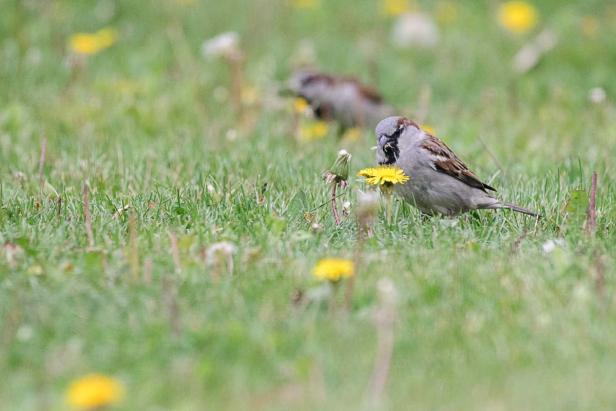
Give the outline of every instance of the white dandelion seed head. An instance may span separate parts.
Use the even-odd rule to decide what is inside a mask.
[[[392,43],[396,46],[402,48],[420,47],[429,48],[435,47],[438,43],[439,37],[438,29],[434,21],[427,15],[423,13],[406,13],[399,16],[392,29],[391,36]]]
[[[236,32],[225,32],[203,42],[201,50],[203,55],[206,57],[216,57],[220,56],[227,57],[234,55],[239,51],[239,34]]]

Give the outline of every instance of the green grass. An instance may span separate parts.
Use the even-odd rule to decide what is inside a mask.
[[[376,331],[372,316],[378,304],[377,281],[385,276],[394,282],[398,295],[394,353],[382,409],[497,410],[541,409],[572,410],[610,409],[615,403],[613,353],[616,346],[614,245],[616,132],[615,9],[606,1],[537,3],[544,25],[559,34],[560,42],[531,73],[516,76],[509,67],[513,54],[530,36],[512,37],[496,26],[493,2],[460,2],[456,21],[441,28],[441,40],[436,50],[396,51],[389,43],[390,18],[380,15],[377,1],[322,1],[319,10],[297,11],[276,0],[205,2],[184,6],[172,1],[29,2],[6,0],[0,3],[0,246],[0,408],[10,410],[66,410],[63,394],[71,380],[89,372],[109,373],[122,381],[128,394],[117,409],[180,410],[211,409],[361,409],[367,407],[366,395],[375,357]],[[320,176],[343,146],[353,154],[352,173],[374,163],[373,136],[368,130],[359,142],[340,142],[332,131],[327,139],[306,144],[293,138],[289,104],[274,95],[291,70],[292,58],[303,39],[312,40],[321,69],[372,78],[366,52],[378,65],[378,86],[390,102],[412,117],[419,107],[419,95],[429,86],[432,95],[425,122],[506,199],[545,214],[540,222],[507,212],[479,212],[452,219],[424,218],[408,205],[395,202],[395,223],[388,227],[382,211],[362,252],[352,306],[346,314],[331,314],[310,269],[323,256],[352,256],[358,241],[353,217],[336,228],[326,206],[313,211],[321,229],[314,231],[303,214],[327,201],[328,191]],[[225,30],[239,30],[246,53],[245,78],[259,93],[260,104],[247,110],[248,121],[237,124],[226,95],[229,79],[224,62],[203,60],[198,49],[203,40]],[[95,31],[109,25],[120,31],[118,44],[90,58],[81,70],[71,70],[66,44],[72,32]],[[598,172],[598,228],[594,238],[583,234],[584,209],[569,216],[563,211],[573,190],[588,190],[592,171]],[[220,240],[236,244],[232,273],[205,265],[206,249]],[[88,247],[82,204],[82,186],[88,181],[95,247]],[[600,30],[593,39],[579,33],[580,18],[589,14],[599,20]],[[587,102],[588,90],[596,85],[605,88],[609,101],[598,106]],[[48,139],[43,190],[40,186],[38,164],[42,138]],[[546,241],[562,237],[567,244],[546,255],[541,248]],[[356,206],[354,190],[363,186],[353,178],[344,199]],[[175,266],[169,239],[176,235],[181,269]],[[292,298],[299,289],[314,300],[298,307]],[[131,249],[130,215],[136,217],[134,245]],[[9,245],[16,245],[24,252],[10,259]],[[424,1],[424,9],[432,14],[437,5]],[[606,277],[597,291],[597,273]]]

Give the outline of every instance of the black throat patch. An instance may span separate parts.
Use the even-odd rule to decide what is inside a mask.
[[[383,151],[385,155],[385,161],[380,162],[381,165],[390,165],[394,164],[397,160],[399,156],[399,149],[397,143],[397,141],[391,142],[388,141],[383,147]]]
[[[400,127],[395,133],[387,137],[387,141],[385,143],[382,148],[383,152],[385,155],[385,160],[379,163],[382,165],[391,165],[397,162],[400,154],[398,143],[399,138],[402,133],[404,129]]]

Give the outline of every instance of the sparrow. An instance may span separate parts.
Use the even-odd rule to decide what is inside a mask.
[[[380,93],[372,87],[366,85],[351,77],[338,76],[307,70],[301,70],[294,73],[288,82],[288,88],[291,93],[306,100],[310,106],[315,117],[327,121],[337,121],[343,129],[355,127],[367,127],[372,128],[383,118],[394,114],[394,108],[385,103]]]
[[[482,181],[460,160],[452,150],[439,139],[423,130],[414,122],[404,117],[389,117],[379,122],[375,130],[377,141],[377,160],[380,165],[390,165],[400,167],[410,179],[404,184],[394,185],[395,192],[426,214],[452,216],[475,209],[508,209],[531,216],[538,217],[537,213],[515,205],[503,202],[494,196],[495,189]]]

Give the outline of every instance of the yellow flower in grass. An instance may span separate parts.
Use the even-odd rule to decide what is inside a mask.
[[[501,5],[498,12],[498,19],[501,25],[507,30],[513,33],[518,34],[524,33],[530,30],[536,26],[538,19],[538,13],[534,6],[524,1],[509,1],[502,4]]]
[[[412,9],[411,4],[409,0],[382,0],[382,9],[384,13],[389,16],[397,16],[411,11]]]
[[[378,166],[380,167],[366,168],[361,170],[357,175],[365,178],[367,183],[371,185],[388,186],[396,184],[405,184],[411,177],[406,176],[401,168],[393,166]]]
[[[352,261],[347,259],[333,258],[320,259],[313,270],[313,275],[320,280],[328,280],[334,282],[336,282],[343,278],[354,276],[354,265]]]
[[[427,133],[433,135],[435,135],[435,129],[430,125],[424,124],[420,127]]]
[[[69,43],[71,49],[74,53],[86,55],[92,55],[98,53],[114,44],[117,40],[117,31],[111,28],[105,28],[93,33],[78,33],[71,36]]]
[[[117,380],[107,376],[99,374],[90,374],[73,381],[66,392],[66,401],[72,408],[83,410],[93,410],[119,402],[123,396],[124,391],[122,386]]]
[[[315,121],[300,127],[300,139],[304,141],[312,141],[319,140],[323,138],[328,134],[329,128],[328,124],[323,121]]]
[[[310,107],[310,106],[307,100],[301,97],[299,97],[294,99],[293,104],[293,111],[298,114],[302,114],[308,111]]]
[[[357,175],[365,178],[367,183],[371,185],[375,185],[379,186],[381,193],[385,196],[387,208],[386,211],[387,220],[388,224],[391,223],[392,213],[392,204],[391,197],[393,190],[393,186],[396,184],[404,184],[410,179],[401,168],[393,166],[380,166],[378,167],[362,169]]]

